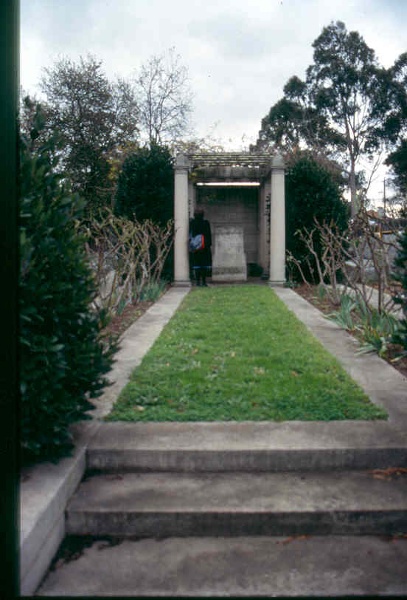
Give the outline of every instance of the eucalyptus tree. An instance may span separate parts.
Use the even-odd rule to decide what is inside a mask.
[[[378,100],[385,80],[385,70],[379,66],[373,49],[369,48],[360,34],[354,31],[348,32],[344,23],[338,21],[327,26],[313,43],[313,64],[308,67],[304,81],[295,76],[290,79],[284,88],[284,98],[272,107],[262,123],[259,140],[276,144],[296,145],[327,155],[340,161],[347,174],[351,198],[352,216],[358,211],[357,186],[357,172],[363,157],[372,160],[383,142],[378,133],[386,117],[387,104]]]
[[[391,166],[394,173],[395,184],[404,195],[407,195],[407,52],[400,55],[391,68],[387,71],[387,85],[385,89],[386,98],[390,105],[390,110],[383,127],[382,134],[384,138],[389,144],[392,150],[385,163]]]

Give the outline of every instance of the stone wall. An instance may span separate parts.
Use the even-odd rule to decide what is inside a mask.
[[[247,263],[259,263],[259,231],[258,227],[259,195],[259,187],[252,188],[224,187],[215,188],[209,187],[196,187],[196,203],[204,209],[205,213],[205,218],[209,220],[213,237],[215,238],[217,228],[227,225],[239,226],[243,228],[244,234],[244,249],[246,256]],[[213,239],[213,249],[217,240]]]

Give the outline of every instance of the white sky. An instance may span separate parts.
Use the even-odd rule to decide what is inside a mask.
[[[189,70],[190,84],[194,97],[193,125],[197,136],[202,137],[211,133],[230,149],[241,150],[256,140],[262,119],[274,103],[282,97],[284,84],[293,74],[303,78],[308,65],[312,63],[312,43],[331,21],[343,20],[348,30],[357,30],[374,50],[382,66],[390,66],[399,55],[407,50],[407,0],[21,0],[21,60],[20,83],[24,90],[39,95],[37,86],[44,67],[50,66],[59,58],[64,56],[76,61],[89,52],[102,61],[107,76],[131,77],[150,56],[163,53],[173,46]]]

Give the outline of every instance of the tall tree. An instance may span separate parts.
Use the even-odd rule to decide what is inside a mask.
[[[388,70],[387,75],[386,87],[384,89],[384,93],[387,100],[390,105],[390,109],[382,130],[382,136],[387,142],[392,151],[386,159],[386,164],[391,167],[395,175],[394,182],[403,195],[407,195],[407,53],[403,53],[395,62],[393,66]]]
[[[313,43],[314,53],[314,64],[307,69],[307,84],[310,88],[316,109],[328,118],[346,143],[346,152],[348,163],[349,183],[351,198],[352,215],[356,214],[358,208],[356,178],[356,169],[361,156],[370,157],[374,151],[378,150],[378,142],[377,131],[383,119],[383,114],[377,110],[377,92],[384,70],[379,68],[374,50],[370,49],[357,31],[347,32],[344,23],[338,21],[324,28],[321,34]]]
[[[168,148],[152,144],[150,148],[146,146],[138,149],[128,155],[124,162],[118,178],[115,209],[116,214],[141,221],[149,219],[161,225],[165,225],[169,219],[173,218],[174,183],[173,160]]]
[[[89,212],[108,201],[111,194],[111,185],[109,179],[109,156],[119,146],[137,139],[138,133],[138,110],[134,90],[128,82],[120,79],[111,84],[102,70],[102,63],[91,56],[76,63],[66,58],[61,59],[51,68],[46,70],[41,82],[41,87],[46,96],[47,125],[50,130],[59,132],[63,148],[61,164],[65,171],[72,181],[73,189],[78,192],[87,200]]]
[[[137,80],[137,89],[140,112],[140,124],[149,143],[161,145],[174,142],[187,132],[189,124],[189,116],[192,110],[192,96],[188,82],[188,70],[181,62],[180,56],[175,54],[174,49],[170,49],[167,54],[151,57],[146,64],[142,66],[140,74]]]
[[[267,122],[263,124],[259,137],[277,143],[285,136],[291,141],[318,152],[324,152],[334,158],[340,159],[347,172],[351,199],[352,215],[358,211],[357,185],[357,172],[362,158],[373,159],[373,155],[379,149],[381,141],[377,133],[384,120],[386,107],[383,103],[378,107],[377,94],[383,84],[385,71],[379,67],[373,50],[369,48],[358,32],[346,30],[344,23],[338,21],[324,28],[319,37],[313,42],[314,54],[314,63],[307,68],[305,82],[293,76],[284,88],[285,97],[271,109]],[[278,106],[285,108],[284,119],[278,118]]]
[[[341,187],[335,167],[327,161],[322,162],[315,159],[309,151],[294,152],[288,159],[286,179],[286,242],[287,250],[298,260],[303,263],[304,272],[306,272],[305,257],[313,263],[314,259],[297,233],[305,228],[311,231],[315,226],[315,218],[320,224],[324,222],[328,223],[333,221],[340,231],[345,230],[349,216],[349,208],[342,198]],[[319,254],[322,248],[317,240],[315,248]]]

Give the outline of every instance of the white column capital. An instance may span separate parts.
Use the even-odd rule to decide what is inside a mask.
[[[285,165],[284,160],[281,154],[277,153],[273,157],[271,161],[270,166],[272,170],[283,170],[285,169]]]
[[[190,166],[188,158],[185,154],[181,153],[178,153],[175,160],[174,169],[177,171],[182,171],[189,170]]]

